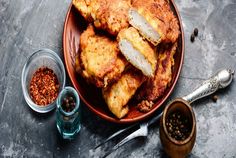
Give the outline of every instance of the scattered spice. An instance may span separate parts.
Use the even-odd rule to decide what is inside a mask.
[[[195,38],[194,34],[192,32],[190,39],[192,43],[194,42]]]
[[[137,107],[140,112],[144,112],[145,113],[150,111],[154,103],[152,101],[144,100],[140,102],[137,106]]]
[[[214,101],[212,102],[217,102],[217,101],[219,97],[217,95],[213,95],[212,100]]]
[[[56,74],[50,69],[46,67],[41,67],[34,73],[30,83],[30,95],[34,103],[38,105],[43,106],[47,105],[53,102],[57,98],[59,91],[59,83]]]
[[[67,97],[66,95],[62,102],[62,109],[66,112],[70,112],[74,110],[72,109],[74,109],[76,104],[75,101],[74,97],[69,95]]]
[[[194,36],[198,36],[198,28],[195,28],[194,31]]]
[[[198,28],[195,28],[193,32],[190,37],[190,41],[193,43],[195,41],[195,37],[199,36],[198,35]]]
[[[171,113],[167,118],[166,124],[167,130],[171,137],[177,140],[181,140],[182,141],[186,139],[190,134],[191,130],[191,123],[188,118],[183,115],[180,111],[176,111],[176,112]]]

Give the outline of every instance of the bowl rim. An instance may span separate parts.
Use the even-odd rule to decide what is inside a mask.
[[[179,66],[176,74],[176,78],[173,81],[169,90],[159,103],[158,102],[159,106],[157,106],[150,111],[140,116],[134,118],[126,119],[118,119],[114,117],[106,115],[99,111],[88,103],[86,99],[82,96],[78,88],[77,87],[77,81],[73,80],[73,76],[72,72],[68,71],[70,69],[66,54],[67,54],[67,50],[65,50],[66,46],[66,40],[65,40],[67,35],[66,32],[68,25],[69,16],[70,16],[73,5],[71,1],[71,3],[68,9],[65,19],[63,31],[63,38],[62,42],[63,48],[63,52],[65,64],[65,66],[72,84],[78,93],[81,99],[91,111],[97,115],[101,118],[107,121],[120,124],[129,124],[133,123],[138,122],[152,116],[167,99],[173,91],[174,87],[175,87],[181,72],[183,64],[184,59],[185,45],[184,31],[180,14],[174,1],[172,0],[170,0],[170,5],[173,6],[174,10],[174,12],[179,22],[180,30],[181,36],[180,34],[181,40],[181,45],[182,50],[180,51],[181,53]]]
[[[49,56],[57,61],[55,62],[58,62],[62,71],[63,77],[62,85],[61,90],[63,90],[65,86],[66,79],[66,75],[64,65],[61,59],[58,55],[58,54],[51,50],[47,48],[43,48],[36,51],[28,57],[23,67],[23,69],[21,75],[21,84],[24,97],[25,100],[29,107],[33,110],[39,113],[46,113],[52,111],[56,106],[56,102],[57,98],[51,103],[47,105],[43,106],[40,106],[34,103],[30,97],[28,97],[29,95],[29,93],[25,85],[25,77],[27,76],[26,71],[26,70],[30,63],[33,59],[35,56],[36,58],[38,54],[44,53],[44,55],[51,55]]]
[[[177,145],[182,145],[186,144],[191,141],[191,140],[194,136],[194,134],[196,130],[196,120],[195,115],[192,108],[187,101],[186,101],[181,98],[177,98],[175,99],[167,105],[163,112],[163,116],[162,117],[164,133],[168,139],[172,142]],[[184,140],[177,140],[173,138],[169,135],[165,124],[166,122],[167,113],[173,104],[177,102],[178,102],[182,103],[185,107],[186,106],[188,110],[189,111],[192,118],[192,127],[190,135]]]

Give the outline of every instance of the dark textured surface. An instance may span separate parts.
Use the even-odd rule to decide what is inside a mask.
[[[58,134],[55,124],[55,111],[45,115],[41,115],[34,112],[28,107],[23,97],[21,86],[21,74],[22,68],[27,58],[35,51],[42,48],[49,48],[57,52],[62,56],[62,37],[63,25],[65,17],[70,1],[66,0],[0,0],[0,112],[0,157],[99,157],[104,152],[100,150],[90,150],[98,143],[115,131],[123,127],[106,122],[96,116],[83,105],[82,128],[75,140],[71,141],[63,141]],[[181,76],[173,93],[169,99],[173,99],[187,94],[204,80],[221,68],[231,68],[236,69],[236,0],[177,0],[176,3],[182,17],[185,34],[186,47],[184,64],[182,69]],[[210,97],[201,100],[193,104],[197,122],[197,137],[196,142],[190,157],[236,157],[236,85],[234,81],[231,86],[217,93],[219,98],[215,104]],[[147,139],[138,139],[127,144],[110,155],[109,157],[165,157],[159,139],[158,124],[151,126]],[[190,35],[196,26],[199,30],[199,34],[194,43],[190,43]],[[104,147],[108,148],[109,144]]]

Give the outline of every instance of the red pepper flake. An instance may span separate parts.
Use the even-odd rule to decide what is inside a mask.
[[[50,69],[46,67],[41,67],[34,73],[30,83],[30,95],[35,104],[42,106],[44,106],[49,104],[56,100],[57,97],[59,92],[59,84],[58,79],[55,73]]]

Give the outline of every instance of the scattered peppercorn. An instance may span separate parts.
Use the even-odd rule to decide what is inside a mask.
[[[195,28],[193,32],[190,37],[190,41],[193,43],[195,41],[195,37],[199,36],[198,35],[198,28]]]
[[[198,36],[198,29],[196,27],[194,30],[194,36]]]
[[[217,102],[218,98],[217,94],[216,96],[215,94],[212,98],[213,102]]]
[[[67,97],[66,95],[62,102],[62,109],[66,112],[70,112],[74,110],[72,109],[74,109],[76,104],[75,101],[74,97],[69,95]]]
[[[34,73],[30,83],[30,89],[29,87],[30,93],[30,95],[34,103],[41,106],[44,106],[49,104],[56,100],[57,97],[59,92],[59,83],[56,74],[50,69],[46,67],[41,67]]]
[[[183,115],[180,111],[178,111],[170,114],[167,118],[166,124],[167,130],[171,137],[177,140],[181,140],[182,141],[186,139],[190,134],[191,130],[191,123],[188,118]]]
[[[194,42],[195,38],[194,34],[192,32],[190,39],[192,43]]]

